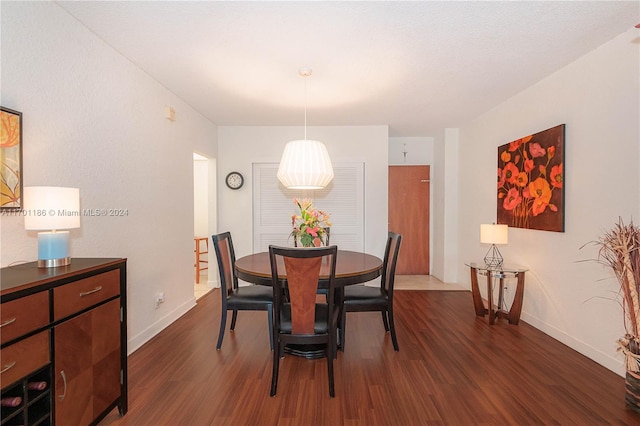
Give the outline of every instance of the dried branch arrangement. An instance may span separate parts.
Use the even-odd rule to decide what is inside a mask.
[[[600,247],[598,257],[599,262],[611,268],[619,281],[621,288],[622,302],[626,335],[618,341],[621,350],[625,355],[626,370],[636,372],[640,371],[640,267],[640,228],[635,226],[631,223],[625,225],[620,218],[618,223],[609,231],[604,234],[596,243]]]

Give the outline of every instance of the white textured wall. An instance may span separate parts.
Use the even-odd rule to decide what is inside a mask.
[[[208,212],[209,184],[208,170],[209,168],[208,160],[193,160],[194,186],[194,236],[204,237],[208,237],[208,230],[209,226],[208,222],[209,216]],[[215,197],[215,193],[211,195]]]
[[[120,208],[129,211],[125,217],[82,217],[81,229],[71,231],[72,240],[71,255],[77,257],[128,257],[128,327],[130,351],[134,350],[160,330],[194,305],[193,288],[193,150],[215,158],[217,131],[215,126],[110,47],[52,2],[1,2],[1,105],[23,112],[24,122],[24,185],[79,186],[82,208]],[[36,232],[25,232],[22,219],[2,216],[1,229],[1,266],[21,261],[33,261],[38,257]],[[173,123],[164,118],[165,105],[174,105],[178,119]],[[155,310],[154,297],[157,291],[165,291],[167,301]]]
[[[252,253],[252,162],[279,162],[286,143],[291,140],[300,139],[304,134],[303,127],[261,126],[220,126],[218,137],[219,220],[218,225],[220,232],[231,231],[237,257]],[[386,241],[388,209],[388,126],[325,126],[323,127],[307,127],[308,138],[322,141],[326,146],[332,160],[336,162],[365,162],[365,251],[382,257]],[[242,173],[245,178],[245,185],[239,190],[229,190],[224,183],[224,178],[229,172],[234,170]]]
[[[616,352],[615,340],[623,334],[623,313],[614,298],[619,287],[611,272],[592,262],[578,262],[597,256],[597,249],[590,247],[580,250],[584,244],[596,239],[604,229],[610,229],[620,215],[627,223],[632,217],[638,225],[640,221],[640,197],[639,64],[638,31],[632,29],[529,88],[460,129],[460,160],[459,277],[469,283],[469,273],[463,262],[482,258],[487,249],[479,244],[479,224],[494,221],[496,216],[496,187],[497,147],[513,140],[566,122],[565,169],[565,213],[566,231],[561,233],[510,228],[508,245],[501,249],[506,261],[528,266],[522,319],[526,321],[619,374],[623,374],[622,359]]]
[[[433,157],[434,137],[389,137],[389,165],[433,165]]]

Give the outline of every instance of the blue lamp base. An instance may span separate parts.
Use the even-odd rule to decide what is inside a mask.
[[[37,263],[38,267],[43,268],[57,267],[69,265],[72,262],[69,254],[69,231],[53,231],[51,232],[38,232],[38,259]]]

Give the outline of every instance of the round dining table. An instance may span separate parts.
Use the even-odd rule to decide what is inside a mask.
[[[383,263],[381,259],[373,255],[359,252],[344,250],[338,250],[336,261],[336,269],[335,286],[342,287],[349,285],[365,283],[374,279],[381,275]],[[235,267],[236,274],[239,279],[255,284],[271,286],[271,266],[268,252],[261,252],[242,257],[236,260]],[[329,263],[323,261],[321,265],[319,287],[326,288],[328,283]],[[284,272],[284,267],[279,267],[279,271]],[[281,276],[283,280],[287,276]]]
[[[364,283],[372,280],[382,275],[383,261],[378,257],[364,253],[344,250],[338,250],[336,261],[336,274],[335,278],[336,294],[336,303],[342,307],[343,290],[344,286]],[[235,267],[237,278],[254,284],[271,286],[272,282],[269,252],[261,252],[242,257],[236,260]],[[284,348],[286,353],[311,359],[325,357],[325,350],[323,345],[289,345]],[[318,288],[328,288],[329,262],[322,260]],[[280,279],[286,279],[285,270],[282,258],[278,258],[279,264]],[[343,331],[338,329],[337,342],[341,341],[339,334]]]

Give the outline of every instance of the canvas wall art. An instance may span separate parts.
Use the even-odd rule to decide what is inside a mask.
[[[565,124],[560,125],[516,140],[498,147],[497,223],[520,228],[560,232],[564,232],[564,154]]]
[[[22,207],[22,188],[23,184],[22,173],[22,113],[4,107],[0,107],[0,209],[7,210],[20,210]]]

